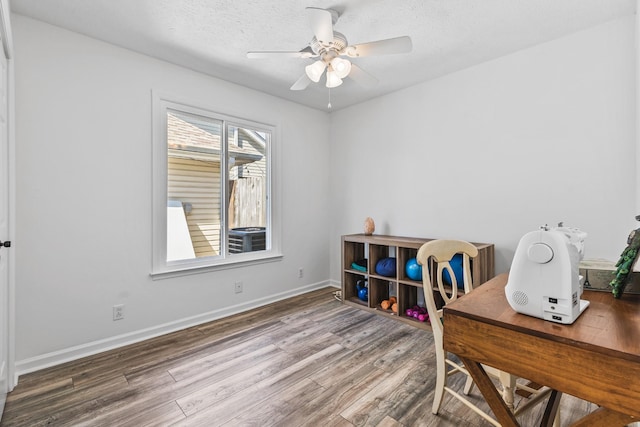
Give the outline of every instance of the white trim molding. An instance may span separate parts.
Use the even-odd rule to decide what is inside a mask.
[[[174,332],[251,310],[292,297],[334,285],[327,280],[287,291],[217,310],[159,325],[137,331],[60,350],[16,362],[15,367],[15,381],[17,384],[19,376],[89,356]]]

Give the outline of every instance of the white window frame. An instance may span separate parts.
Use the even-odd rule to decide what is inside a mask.
[[[217,109],[199,102],[180,100],[176,97],[152,91],[152,251],[152,263],[150,275],[154,280],[253,264],[280,260],[282,256],[280,248],[281,226],[277,187],[279,174],[277,126],[265,124],[258,120],[245,119],[217,112]],[[227,244],[229,235],[227,203],[223,203],[222,214],[224,219],[222,251],[220,255],[215,257],[203,257],[173,261],[167,261],[167,191],[168,169],[167,130],[167,110],[175,110],[207,117],[217,120],[222,120],[225,131],[228,125],[264,130],[270,132],[271,138],[268,148],[267,159],[267,250],[232,254],[228,254]],[[226,194],[228,181],[225,148],[221,168],[225,175],[222,179],[223,200],[228,199]]]

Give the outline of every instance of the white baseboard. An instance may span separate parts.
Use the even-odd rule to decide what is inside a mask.
[[[329,286],[336,287],[332,281],[328,280],[280,293],[205,313],[137,331],[64,349],[27,359],[16,361],[15,368],[15,384],[17,384],[19,376],[25,374],[43,369],[138,342],[226,317],[309,292]]]

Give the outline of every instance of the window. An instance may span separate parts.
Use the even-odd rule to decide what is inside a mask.
[[[228,116],[204,108],[171,101],[154,95],[153,177],[153,276],[172,275],[270,259],[279,256],[272,196],[272,176],[275,127]]]

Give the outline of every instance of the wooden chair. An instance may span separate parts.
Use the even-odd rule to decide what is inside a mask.
[[[457,253],[462,255],[462,270],[464,293],[471,292],[473,288],[471,274],[470,259],[477,256],[479,250],[472,244],[464,241],[454,240],[435,240],[426,243],[418,250],[417,261],[422,267],[425,302],[432,328],[436,353],[437,371],[436,387],[432,409],[432,414],[438,414],[445,392],[449,393],[493,425],[500,426],[498,422],[467,399],[447,385],[447,380],[449,376],[459,373],[467,375],[463,393],[467,396],[473,385],[473,379],[463,365],[449,358],[443,347],[443,337],[442,308],[438,308],[435,301],[434,292],[442,298],[443,306],[457,299],[459,290],[457,280],[450,262]],[[508,406],[513,410],[514,406],[514,393],[516,389],[521,389],[531,396],[527,402],[514,411],[516,415],[532,407],[549,394],[550,390],[546,388],[540,390],[518,383],[513,375],[485,366],[485,371],[491,376],[499,380],[502,386],[502,396]],[[443,283],[443,271],[448,272],[452,285],[448,286]],[[554,422],[554,426],[559,425],[559,415]],[[432,276],[436,279],[436,287],[432,282]],[[433,274],[429,269],[434,269]]]

